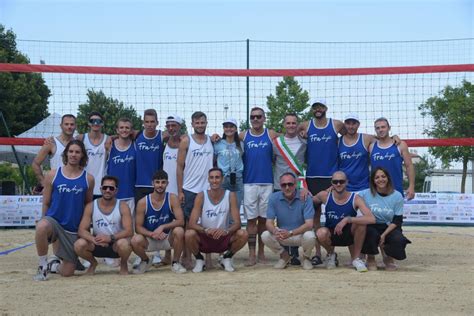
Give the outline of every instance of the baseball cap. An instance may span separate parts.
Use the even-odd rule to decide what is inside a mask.
[[[317,99],[313,99],[310,103],[312,107],[317,104],[320,104],[326,107],[327,109],[328,105],[327,107],[327,101],[325,99],[319,98]]]
[[[183,123],[182,119],[178,116],[174,114],[170,114],[172,115],[167,116],[166,121],[166,123],[170,122],[174,122],[178,124],[182,124]]]
[[[354,120],[360,123],[360,121],[358,115],[354,113],[349,113],[349,114],[345,116],[344,121],[350,120]]]
[[[230,123],[236,126],[236,127],[238,126],[237,121],[236,119],[232,118],[228,118],[221,124],[225,125],[224,124]]]

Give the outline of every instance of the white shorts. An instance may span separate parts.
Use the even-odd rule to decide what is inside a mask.
[[[270,196],[273,192],[273,184],[267,184],[263,185],[255,184],[244,184],[244,200],[243,198],[244,211],[248,220],[254,219],[258,217],[266,218],[267,214],[268,203]]]
[[[168,250],[172,248],[170,244],[169,239],[170,236],[168,234],[168,238],[167,238],[163,240],[157,240],[147,237],[146,238],[148,242],[148,245],[146,251],[149,252],[153,252],[161,250]]]

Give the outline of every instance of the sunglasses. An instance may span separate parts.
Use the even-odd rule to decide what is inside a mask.
[[[264,115],[250,115],[250,119],[252,120],[256,120],[254,119],[259,120],[263,117],[263,116]]]
[[[279,186],[284,187],[292,187],[296,184],[292,183],[283,183]]]
[[[116,187],[114,186],[103,185],[102,187],[101,185],[101,189],[104,191],[107,191],[108,190],[112,192],[114,192],[116,189]]]
[[[91,119],[90,118],[89,123],[95,125],[99,125],[103,124],[103,120],[101,119]]]
[[[346,180],[332,180],[331,183],[335,185],[340,184],[345,184],[346,182]]]

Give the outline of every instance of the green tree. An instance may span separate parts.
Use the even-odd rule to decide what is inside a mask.
[[[2,72],[0,75],[0,110],[4,116],[12,135],[18,135],[34,126],[49,115],[48,110],[48,99],[50,95],[50,91],[41,75],[37,73],[20,73]],[[29,64],[29,58],[16,49],[16,34],[11,30],[5,30],[4,25],[0,24],[0,63]],[[0,136],[7,136],[7,132],[3,124],[0,124]]]
[[[415,192],[423,192],[424,183],[425,179],[435,167],[436,165],[433,159],[430,158],[428,154],[424,154],[426,155],[421,156],[419,161],[415,163],[414,162],[415,172]],[[408,181],[404,179],[404,187],[408,187]]]
[[[267,106],[269,110],[267,114],[267,127],[273,129],[278,132],[283,132],[283,121],[285,114],[293,112],[297,114],[299,118],[299,122],[310,119],[311,115],[310,111],[306,111],[309,106],[308,102],[309,98],[308,92],[302,89],[299,84],[293,77],[289,76],[282,79],[276,87],[275,96],[271,94],[267,97]]]
[[[77,119],[77,129],[79,133],[83,133],[87,132],[88,126],[88,116],[91,112],[96,111],[102,114],[105,118],[104,133],[111,135],[116,134],[116,121],[122,117],[127,117],[133,122],[133,129],[140,130],[142,126],[142,121],[133,106],[125,106],[121,101],[107,96],[101,91],[94,91],[93,89],[89,89],[87,93],[88,99],[86,103],[79,105]]]
[[[457,87],[446,86],[441,92],[439,96],[430,97],[425,103],[419,106],[423,116],[427,116],[432,117],[434,124],[423,132],[433,138],[452,138],[473,137],[474,108],[474,86],[469,82],[464,80],[461,86]],[[430,147],[429,152],[435,157],[440,159],[444,168],[448,168],[452,162],[462,162],[463,170],[461,185],[461,192],[464,193],[465,189],[467,169],[469,160],[473,158],[473,148],[468,146],[450,146],[448,147]]]

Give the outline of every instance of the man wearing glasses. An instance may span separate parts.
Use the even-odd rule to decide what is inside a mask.
[[[302,265],[303,269],[308,270],[313,268],[311,261],[311,252],[316,240],[314,232],[312,231],[313,225],[314,210],[312,200],[308,198],[304,200],[301,199],[299,191],[296,187],[296,176],[290,172],[285,172],[280,177],[279,184],[281,191],[276,192],[271,195],[268,206],[266,225],[267,230],[262,235],[262,239],[265,245],[275,252],[279,254],[280,258],[274,266],[277,269],[285,269],[292,257],[283,246],[299,247],[303,247],[304,257]],[[275,227],[275,219],[278,223]]]
[[[116,197],[118,186],[118,178],[111,176],[102,177],[100,189],[103,196],[86,205],[82,219],[79,226],[78,233],[80,238],[75,242],[74,247],[76,254],[91,263],[86,274],[94,274],[98,263],[95,257],[108,258],[120,258],[120,274],[124,275],[128,274],[128,267],[127,262],[132,250],[130,240],[133,235],[132,220],[130,209],[126,203],[118,201]],[[93,228],[91,234],[90,230],[91,222]]]
[[[366,229],[366,225],[375,223],[375,218],[362,199],[355,193],[346,191],[347,178],[344,172],[340,171],[336,171],[332,176],[331,181],[331,191],[322,191],[313,197],[313,202],[317,205],[325,204],[325,209],[326,217],[325,226],[318,229],[316,233],[317,238],[320,243],[327,251],[326,264],[327,269],[334,269],[338,264],[337,255],[334,250],[335,246],[354,246],[349,248],[351,254],[352,264],[357,271],[362,272],[366,272],[367,268],[365,264],[359,257],[365,237]],[[363,214],[357,218],[357,208]]]
[[[101,196],[100,181],[105,174],[106,168],[107,152],[109,151],[111,143],[108,136],[103,133],[104,119],[103,115],[98,112],[92,112],[89,114],[88,121],[89,130],[87,133],[78,135],[77,139],[83,141],[89,158],[86,168],[87,172],[94,176],[95,180],[95,185],[93,193],[95,199]]]

